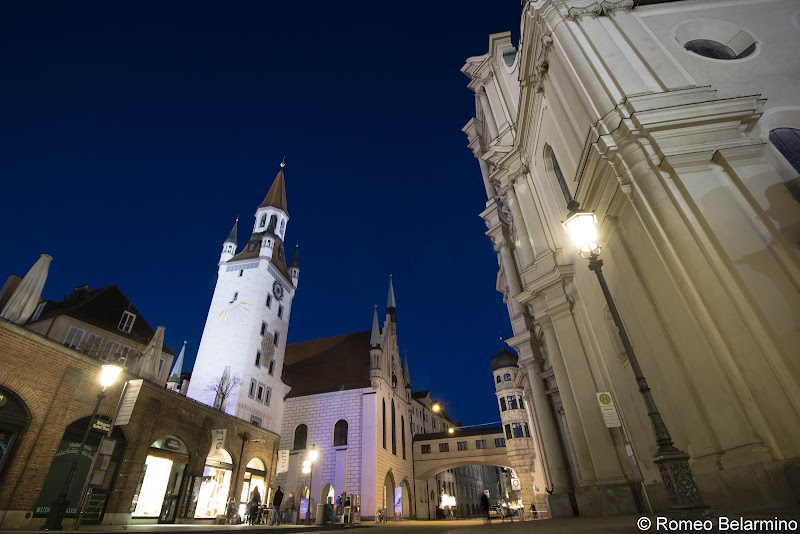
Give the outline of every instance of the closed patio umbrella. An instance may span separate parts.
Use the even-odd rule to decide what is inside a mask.
[[[42,254],[25,276],[3,309],[0,317],[4,318],[17,324],[21,324],[26,323],[38,306],[41,296],[42,290],[48,274],[50,262],[52,261],[52,257],[46,254]]]
[[[163,346],[165,327],[159,326],[155,334],[145,350],[135,364],[132,370],[134,373],[145,379],[152,380],[158,377],[159,373],[159,367]]]

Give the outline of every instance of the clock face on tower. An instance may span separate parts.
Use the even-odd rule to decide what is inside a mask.
[[[283,288],[280,282],[276,280],[273,285],[273,294],[276,299],[280,301],[283,298],[284,292]]]

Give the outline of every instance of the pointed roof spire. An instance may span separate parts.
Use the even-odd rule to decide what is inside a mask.
[[[235,222],[228,236],[225,241],[226,242],[230,242],[238,246],[237,239],[238,219],[238,215]]]
[[[180,384],[180,375],[182,371],[185,348],[188,341],[184,341],[183,347],[182,347],[180,352],[174,363],[171,374],[168,379],[168,383],[173,383]]]
[[[393,288],[392,275],[390,274],[389,288],[388,293],[387,305],[387,309],[396,309],[396,304],[395,297]]]
[[[375,305],[373,317],[373,321],[370,342],[370,348],[380,348],[380,332],[378,319],[377,312],[377,305]]]
[[[296,248],[290,264],[289,267],[292,268],[294,267],[299,269],[299,242],[296,246]]]
[[[283,210],[288,216],[284,175],[283,170],[285,163],[281,162],[280,169],[264,200],[259,207],[273,207]]]
[[[404,350],[403,372],[403,376],[405,384],[410,387],[410,374],[408,368],[407,355],[407,351]]]

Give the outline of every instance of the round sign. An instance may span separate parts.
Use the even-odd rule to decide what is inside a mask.
[[[609,395],[605,394],[601,394],[599,398],[600,402],[604,404],[609,404],[611,403],[611,399]]]

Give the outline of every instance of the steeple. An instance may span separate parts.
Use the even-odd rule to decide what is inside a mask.
[[[404,351],[403,370],[403,377],[406,387],[411,387],[410,380],[410,375],[408,367],[407,357],[407,353],[408,352]]]
[[[295,251],[289,266],[289,272],[291,276],[292,280],[292,284],[296,287],[298,287],[299,271],[299,243],[296,247]]]
[[[370,342],[370,347],[374,349],[376,348],[379,349],[381,348],[380,341],[380,332],[378,319],[377,312],[377,305],[375,305],[373,317],[373,322],[371,335]]]
[[[280,165],[281,167],[273,182],[273,183],[259,208],[272,207],[282,210],[288,217],[284,174],[283,169],[286,165],[282,162]]]
[[[167,382],[171,389],[175,391],[179,389],[181,380],[180,377],[182,371],[185,349],[187,341],[184,341],[184,343],[179,354],[174,363],[172,371]],[[234,226],[233,234],[235,240],[235,233],[236,227]]]
[[[238,216],[228,236],[223,244],[223,249],[220,258],[220,262],[225,262],[231,259],[236,254],[236,250],[238,246],[237,240],[238,220]]]
[[[253,230],[253,234],[266,234],[265,238],[272,236],[276,236],[282,241],[285,235],[286,227],[289,218],[287,208],[285,182],[283,169],[285,165],[281,162],[281,167],[262,203],[258,207],[255,214],[255,224]],[[271,257],[271,251],[270,254],[263,254]]]
[[[389,313],[391,321],[396,323],[396,304],[393,287],[392,279],[392,275],[390,275],[389,288],[388,292],[387,307],[387,312]]]

